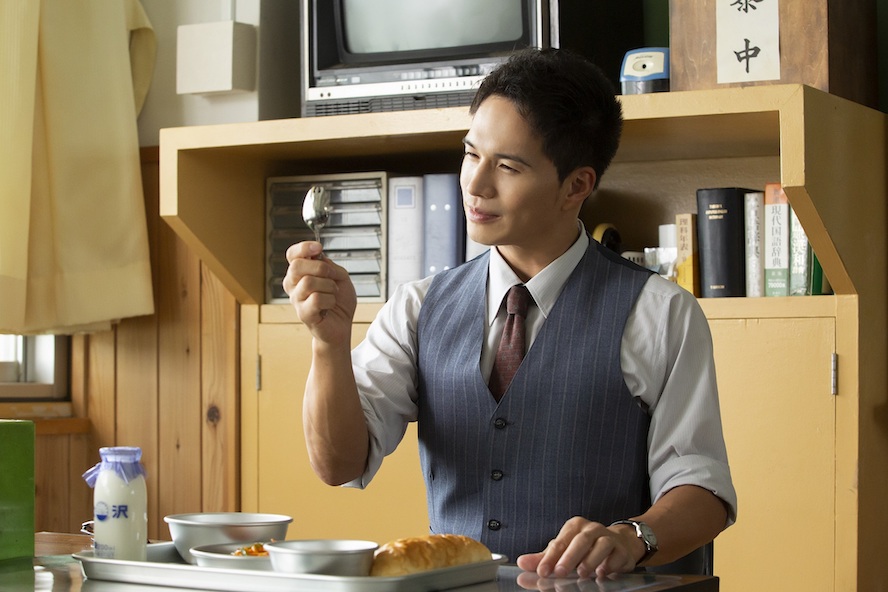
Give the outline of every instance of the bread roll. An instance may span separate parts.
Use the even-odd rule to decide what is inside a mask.
[[[435,569],[491,560],[492,556],[488,548],[480,542],[462,535],[446,534],[437,534],[418,537],[403,538],[388,542],[377,550],[371,570],[371,576],[400,576]]]

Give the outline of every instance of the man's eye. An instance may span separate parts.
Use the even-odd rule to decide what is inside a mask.
[[[517,169],[514,168],[504,163],[502,163],[498,166],[502,169],[508,172],[517,172]]]

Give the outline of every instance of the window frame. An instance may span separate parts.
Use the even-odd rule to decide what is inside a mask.
[[[25,347],[30,353],[31,360],[26,362],[42,380],[25,382],[0,382],[0,401],[4,402],[41,401],[70,401],[70,387],[69,383],[70,369],[70,336],[54,335],[52,336],[24,336],[26,343]],[[38,337],[43,339],[52,338],[52,353],[53,357],[51,366],[44,365],[45,355],[36,350],[36,341]],[[39,364],[41,369],[36,370]]]

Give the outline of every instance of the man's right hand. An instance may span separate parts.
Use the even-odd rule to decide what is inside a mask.
[[[323,256],[320,243],[313,241],[304,241],[288,247],[286,254],[288,269],[282,285],[300,319],[310,331],[315,339],[334,346],[350,346],[351,326],[357,303],[356,293],[348,273],[345,269]]]

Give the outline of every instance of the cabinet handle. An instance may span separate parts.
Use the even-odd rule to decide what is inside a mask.
[[[830,377],[831,381],[830,390],[830,394],[834,396],[837,395],[837,375],[838,355],[834,351],[831,355],[831,372]]]
[[[257,355],[256,363],[255,386],[257,393],[261,391],[262,384],[261,363],[261,355]]]

